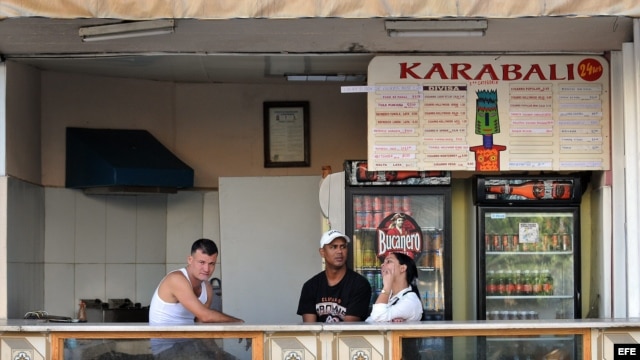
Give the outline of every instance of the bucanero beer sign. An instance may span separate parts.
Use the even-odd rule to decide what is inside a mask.
[[[376,233],[377,237],[376,245],[377,249],[376,255],[380,258],[385,258],[389,253],[396,252],[404,253],[413,258],[420,253],[422,246],[423,238],[420,226],[416,222],[411,216],[405,213],[393,213],[385,218],[378,226]]]

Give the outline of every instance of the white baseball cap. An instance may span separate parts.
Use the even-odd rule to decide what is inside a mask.
[[[345,239],[348,244],[350,242],[350,238],[339,231],[337,230],[329,230],[322,235],[320,242],[320,248],[322,248],[326,245],[331,243],[334,240],[341,237]]]

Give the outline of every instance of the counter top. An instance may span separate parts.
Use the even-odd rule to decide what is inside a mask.
[[[232,331],[285,332],[294,331],[317,332],[327,331],[331,332],[350,331],[389,331],[412,330],[470,330],[513,329],[572,329],[595,328],[640,328],[640,318],[617,318],[613,319],[581,319],[525,320],[433,321],[392,323],[370,323],[364,322],[329,324],[321,323],[268,324],[248,323],[216,323],[175,326],[151,326],[146,323],[63,323],[47,322],[43,320],[26,320],[18,319],[0,320],[0,332],[38,332],[42,333],[57,332],[122,332],[153,331],[165,332],[178,331],[188,331],[227,332]]]

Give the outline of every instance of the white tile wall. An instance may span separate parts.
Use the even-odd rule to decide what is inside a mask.
[[[45,264],[46,274],[45,309],[53,309],[61,315],[76,316],[79,299],[99,299],[106,302],[109,298],[128,298],[147,307],[157,285],[167,272],[184,266],[193,241],[203,236],[204,208],[208,209],[207,216],[217,216],[208,222],[210,234],[218,236],[217,215],[217,195],[199,192],[183,192],[167,195],[123,196],[88,196],[78,190],[47,188],[45,192],[45,209],[46,213],[45,244],[48,249]],[[167,262],[169,249],[173,249],[173,262]],[[215,276],[221,277],[217,268]]]
[[[136,302],[140,302],[144,306],[149,305],[154,292],[158,284],[167,273],[165,264],[137,264],[135,267],[135,277],[136,285],[135,292]]]
[[[106,281],[105,290],[105,297],[103,301],[110,299],[124,298],[128,298],[133,301],[138,303],[138,300],[135,295],[136,293],[136,265],[131,263],[129,264],[122,264],[108,263],[106,266],[105,283]]]
[[[100,263],[104,264],[106,260],[106,197],[102,196],[87,196],[78,191],[73,191],[76,201],[76,220],[74,225],[76,230],[75,239],[75,263],[83,263],[87,264]],[[117,227],[117,224],[112,225]]]
[[[74,317],[77,310],[75,291],[75,265],[72,263],[45,263],[44,268],[44,278],[45,282],[44,291],[44,306],[43,310],[45,310],[52,314],[63,316],[70,316]]]
[[[29,242],[12,242],[10,247],[16,252],[33,250],[34,246],[40,246],[42,250],[24,257],[25,262],[10,264],[6,289],[20,294],[16,299],[31,298],[32,302],[21,301],[32,310],[45,310],[52,314],[76,317],[80,299],[99,299],[106,302],[109,298],[128,298],[145,306],[149,304],[155,288],[167,272],[184,266],[192,243],[200,237],[212,238],[219,246],[218,197],[216,192],[191,191],[168,195],[122,196],[89,196],[78,190],[57,188],[42,188],[14,179],[17,188],[11,196],[20,198],[22,205],[11,213],[25,219],[21,225],[25,236],[15,235],[9,238],[30,238]],[[7,305],[13,312],[8,316],[14,318],[24,315],[18,302]],[[221,278],[220,262],[214,273],[215,277]],[[41,219],[33,219],[39,212]],[[30,199],[28,205],[24,201],[25,197]],[[33,282],[41,286],[32,286]]]
[[[191,246],[194,241],[203,237],[203,194],[200,192],[185,191],[168,197],[167,206],[171,210],[167,212],[167,263],[177,264],[185,264],[187,256],[189,255]]]
[[[55,188],[48,188],[45,192],[45,234],[46,238],[45,245],[45,263],[73,263],[75,258],[75,227],[76,215],[75,192],[67,189]]]
[[[0,303],[6,302],[7,318],[22,318],[27,311],[41,310],[44,302],[44,230],[44,209],[42,205],[44,198],[44,192],[41,187],[9,177],[6,183],[7,188],[6,197],[6,228],[7,244],[0,251],[6,252],[6,261],[2,266],[1,275],[6,268],[6,283],[1,295],[4,299]]]
[[[105,196],[106,204],[106,263],[111,264],[115,263],[130,264],[135,263],[136,257],[136,224],[137,220],[136,215],[136,196]]]
[[[166,250],[167,228],[166,224],[167,210],[167,195],[137,196],[136,231],[136,264],[151,264],[166,263]]]

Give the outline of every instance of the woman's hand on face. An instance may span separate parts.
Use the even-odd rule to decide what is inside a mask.
[[[390,287],[392,285],[393,281],[393,269],[385,268],[381,270],[382,274],[383,284],[385,288],[388,286]]]

